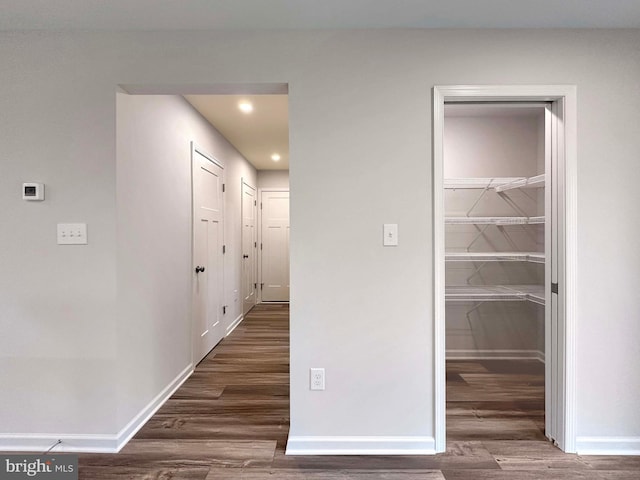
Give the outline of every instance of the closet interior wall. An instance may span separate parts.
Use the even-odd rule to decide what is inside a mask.
[[[545,133],[544,107],[467,105],[447,105],[445,110],[444,159],[446,226],[445,233],[446,255],[446,342],[448,359],[473,358],[544,358],[544,213]],[[509,178],[527,179],[532,184],[501,191],[499,185]],[[489,295],[486,299],[477,299],[484,285]],[[491,292],[506,292],[504,298]],[[476,224],[479,216],[487,219]],[[499,252],[506,254],[497,258]]]

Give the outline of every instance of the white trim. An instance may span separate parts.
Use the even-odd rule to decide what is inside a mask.
[[[571,453],[576,451],[576,369],[577,293],[577,233],[578,229],[577,198],[577,88],[573,86],[566,86],[564,96],[564,144],[565,148],[564,175],[564,192],[565,196],[564,223],[564,250],[559,257],[564,260],[564,270],[565,278],[560,287],[565,302],[564,317],[564,343],[565,402],[564,406],[565,416],[565,440],[564,451]]]
[[[196,84],[189,83],[185,84],[120,84],[117,86],[127,93],[133,95],[176,95],[180,96],[187,95],[287,95],[289,90],[288,83],[228,83],[206,84]]]
[[[0,437],[0,451],[11,452],[33,452],[42,453],[48,450],[61,439],[61,443],[51,450],[51,453],[71,452],[78,453],[117,453],[117,435],[84,434],[2,434]]]
[[[433,437],[413,436],[289,436],[285,455],[422,455],[435,454],[435,443]]]
[[[444,152],[443,148],[444,138],[444,112],[445,92],[439,87],[434,87],[433,92],[433,180],[433,236],[434,252],[433,259],[434,309],[433,313],[434,317],[434,427],[435,449],[438,454],[446,451],[446,342],[445,315],[445,231],[444,224],[445,218],[444,195]]]
[[[194,370],[194,365],[191,363],[182,371],[131,420],[117,435],[117,445],[116,452],[120,451],[129,441],[144,425],[191,375]]]
[[[559,154],[564,183],[564,201],[561,205],[564,222],[560,232],[564,241],[559,247],[560,268],[564,271],[564,278],[560,278],[560,294],[565,300],[559,321],[563,342],[559,349],[557,361],[565,384],[559,388],[562,400],[558,406],[559,412],[547,412],[563,419],[558,436],[561,440],[560,448],[569,453],[575,452],[575,388],[576,369],[575,362],[577,233],[577,111],[576,106],[577,90],[575,85],[460,85],[456,86],[433,86],[433,143],[432,147],[433,161],[433,259],[434,283],[433,287],[434,343],[434,428],[436,452],[444,452],[446,439],[445,321],[444,224],[445,215],[444,204],[443,150],[444,102],[489,101],[546,101],[555,102],[563,108],[563,117],[557,136],[561,142]]]
[[[244,319],[244,316],[241,314],[227,327],[225,336],[229,336],[235,329]]]
[[[224,170],[224,164],[219,160],[210,154],[205,151],[202,147],[194,141],[192,141],[192,153],[196,152]],[[193,162],[193,156],[191,161]],[[223,180],[224,182],[224,177]]]
[[[592,437],[580,436],[576,438],[576,453],[580,455],[640,455],[640,437]]]
[[[68,452],[83,453],[118,453],[129,441],[175,392],[193,372],[193,365],[190,364],[181,372],[118,433],[114,435],[103,434],[0,434],[0,451],[44,452],[51,448],[59,440],[63,441],[52,449],[52,453]]]
[[[544,102],[553,101],[575,94],[576,89],[575,85],[453,85],[451,86],[434,86],[441,96],[446,98],[447,103],[461,103],[473,101],[494,102],[516,102],[520,101],[525,102],[533,101]]]
[[[553,186],[550,180],[544,194],[544,204],[546,221],[545,225],[544,240],[545,262],[545,299],[552,299],[551,285],[552,281],[552,265],[553,261],[552,254],[552,221],[555,216],[552,213],[552,196]],[[553,130],[552,123],[552,107],[548,106],[545,110],[544,131],[545,138],[544,151],[545,171],[550,179],[552,175],[552,134]],[[553,331],[552,313],[553,305],[551,301],[549,307],[545,309],[544,316],[545,326],[544,351],[552,359],[553,345],[553,335],[546,334]],[[545,412],[554,411],[555,405],[552,395],[553,388],[551,386],[554,375],[552,375],[552,362],[547,362],[545,366]],[[556,430],[555,426],[558,420],[550,415],[545,415],[545,434],[548,438]]]
[[[524,360],[537,360],[544,363],[544,353],[539,350],[519,350],[499,349],[495,350],[457,349],[446,349],[446,360],[513,360],[517,359]]]

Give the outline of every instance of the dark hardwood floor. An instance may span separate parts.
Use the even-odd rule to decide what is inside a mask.
[[[275,479],[289,480],[352,479],[409,480],[486,480],[493,479],[640,480],[640,457],[582,457],[563,453],[545,440],[544,433],[544,381],[542,364],[537,362],[457,361],[447,363],[448,444],[446,453],[432,456],[349,456],[293,457],[284,455],[289,425],[289,356],[288,307],[281,305],[257,306],[229,337],[221,342],[197,368],[195,372],[118,455],[85,454],[80,456],[80,479],[209,480],[252,480]]]

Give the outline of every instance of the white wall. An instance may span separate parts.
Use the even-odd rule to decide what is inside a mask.
[[[257,180],[258,188],[289,188],[289,170],[259,170],[257,176]]]
[[[487,31],[362,30],[335,32],[293,32],[3,33],[0,38],[3,87],[0,93],[0,190],[2,237],[0,284],[3,335],[0,344],[3,393],[0,420],[3,432],[113,432],[122,425],[116,419],[117,355],[129,355],[116,325],[116,259],[129,254],[127,246],[116,242],[115,93],[117,84],[185,84],[285,82],[289,83],[292,217],[291,258],[291,433],[295,436],[370,436],[417,437],[421,446],[433,435],[433,377],[431,145],[431,86],[438,84],[576,84],[578,88],[578,254],[577,399],[578,436],[640,437],[639,323],[640,257],[635,240],[640,232],[636,179],[640,177],[640,138],[636,133],[640,110],[640,31],[513,30]],[[54,224],[59,221],[88,221],[91,241],[89,247],[66,249],[54,246]],[[51,190],[49,202],[26,205],[18,196],[21,181],[44,180]],[[401,245],[390,249],[381,247],[381,224],[398,222]],[[308,391],[308,368],[326,367],[327,391]]]
[[[542,165],[542,171],[538,171],[538,147],[541,142],[544,148],[544,137],[540,137],[539,126],[539,115],[510,113],[491,114],[490,109],[486,117],[477,113],[469,117],[456,112],[455,106],[450,108],[445,116],[444,143],[445,154],[444,173],[445,178],[468,177],[488,177],[495,176],[514,177],[533,176],[544,172],[544,161]]]

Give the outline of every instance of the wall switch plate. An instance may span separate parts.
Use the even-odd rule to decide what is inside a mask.
[[[383,224],[383,246],[398,246],[398,224]]]
[[[87,234],[87,223],[77,223],[73,224],[57,224],[57,244],[62,245],[79,245],[88,243]]]
[[[310,368],[310,390],[325,390],[325,368]]]

